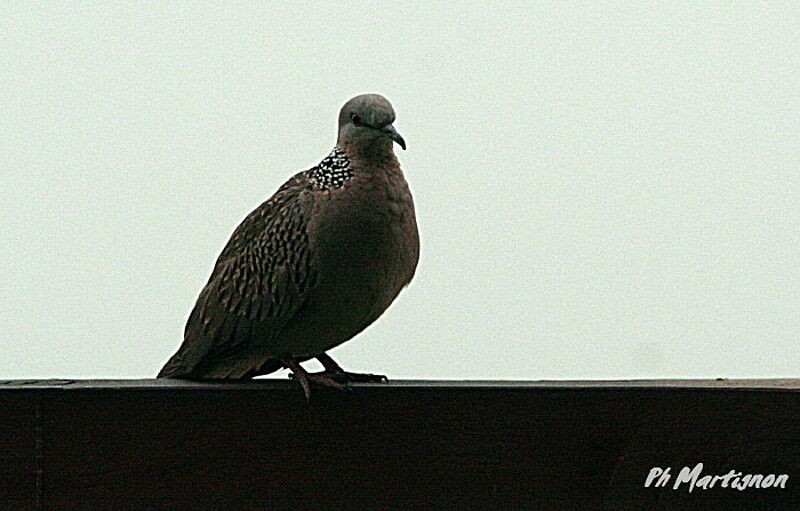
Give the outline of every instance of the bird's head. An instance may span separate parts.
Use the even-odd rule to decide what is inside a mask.
[[[338,146],[345,148],[355,148],[373,151],[392,151],[392,142],[396,142],[404,149],[406,148],[405,141],[395,129],[392,124],[395,119],[395,112],[387,99],[377,94],[363,94],[350,99],[341,109],[339,117]]]

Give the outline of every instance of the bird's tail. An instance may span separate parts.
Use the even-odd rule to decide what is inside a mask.
[[[181,359],[176,360],[177,353],[165,365],[158,374],[157,378],[213,379],[248,379],[258,376],[272,373],[283,368],[283,364],[277,359],[228,359],[200,365],[196,367],[187,367]]]

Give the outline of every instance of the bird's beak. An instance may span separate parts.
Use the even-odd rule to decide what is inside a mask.
[[[404,151],[406,148],[406,144],[403,138],[395,129],[390,123],[379,130],[384,133],[395,142],[402,147]]]

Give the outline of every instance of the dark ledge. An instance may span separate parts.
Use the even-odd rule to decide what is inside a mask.
[[[394,381],[384,384],[358,384],[351,393],[315,388],[308,404],[297,384],[286,379],[266,379],[249,382],[227,383],[168,380],[0,380],[0,509],[447,509],[800,509],[800,379],[750,380],[562,381]],[[680,469],[703,463],[703,475],[725,475],[732,470],[746,474],[788,474],[786,488],[738,490],[718,487],[688,491],[688,484],[672,489]],[[643,487],[652,467],[671,468],[671,482],[665,487]]]
[[[643,389],[647,388],[662,389],[725,389],[748,390],[800,390],[800,379],[791,378],[777,379],[717,379],[609,380],[401,380],[390,380],[389,382],[372,384],[362,383],[351,384],[355,388],[411,389],[416,388],[457,389],[480,388],[502,389],[509,388],[519,388],[544,390],[549,389],[622,389],[630,388]],[[154,389],[163,390],[168,388],[183,389],[212,390],[232,389],[243,390],[254,390],[298,388],[296,384],[287,378],[265,378],[256,380],[238,381],[223,380],[209,381],[193,381],[173,379],[70,380],[62,379],[24,380],[0,380],[0,390],[27,388],[44,389]]]

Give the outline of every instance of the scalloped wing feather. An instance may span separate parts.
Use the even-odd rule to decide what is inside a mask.
[[[201,293],[187,322],[182,345],[159,373],[158,377],[244,377],[260,368],[240,364],[234,369],[220,371],[219,367],[235,357],[250,344],[257,329],[260,343],[269,340],[262,338],[278,332],[303,304],[316,279],[309,252],[306,229],[312,203],[311,195],[307,193],[308,181],[306,171],[297,174],[288,181],[269,199],[248,215],[234,232],[218,259],[209,281]],[[275,370],[280,367],[261,360]]]

